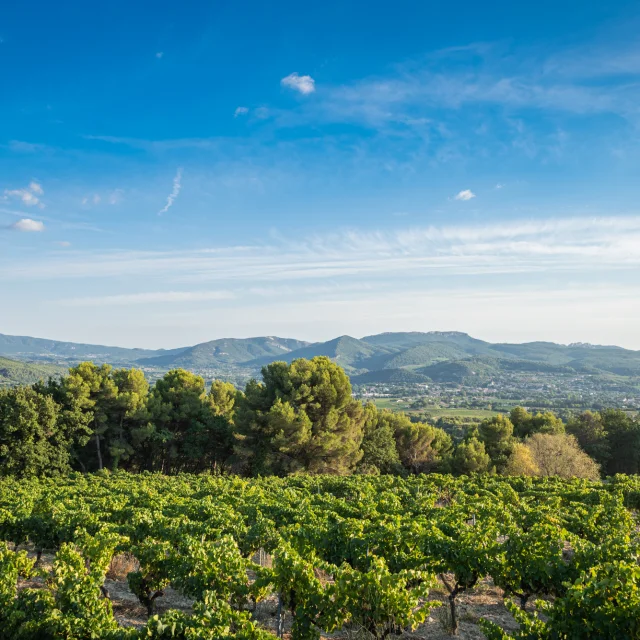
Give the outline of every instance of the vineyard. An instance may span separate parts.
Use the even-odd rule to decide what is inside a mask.
[[[640,638],[640,574],[635,509],[640,506],[640,480],[622,475],[604,482],[547,478],[416,476],[405,479],[389,476],[299,476],[250,480],[222,477],[181,475],[172,477],[107,473],[34,480],[0,479],[0,583],[0,628],[4,639],[219,639],[265,640],[285,635],[301,640],[330,636],[384,639],[393,634],[411,638],[432,615],[448,619],[451,634],[457,632],[460,600],[488,578],[502,593],[515,622],[507,630],[488,618],[478,622],[489,640],[513,638]],[[144,622],[128,626],[116,617],[107,578],[115,563],[124,559],[132,566],[124,578],[129,594],[146,613]],[[272,623],[263,622],[256,613],[264,600],[274,602]],[[172,594],[180,597],[185,606],[169,608],[159,605]]]

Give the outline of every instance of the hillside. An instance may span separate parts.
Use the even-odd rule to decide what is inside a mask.
[[[361,369],[370,369],[375,370],[383,367],[375,360],[389,354],[390,350],[382,347],[378,347],[361,340],[345,335],[326,342],[310,344],[289,353],[279,359],[289,362],[298,358],[312,358],[318,356],[327,356],[348,370]],[[263,365],[274,359],[262,358],[248,364],[249,365]]]
[[[32,384],[42,379],[46,379],[50,377],[60,375],[66,372],[66,368],[54,365],[27,363],[0,357],[0,387],[21,385],[26,384]]]
[[[274,360],[283,359],[287,354],[308,344],[299,340],[269,336],[244,339],[221,339],[199,344],[181,351],[177,353],[148,358],[140,358],[137,364],[162,368],[172,368],[177,367],[197,369],[213,369],[220,366],[239,365],[261,359],[269,362]]]
[[[429,377],[406,369],[384,369],[377,371],[372,371],[351,377],[352,384],[360,385],[363,384],[406,384],[427,383],[431,381]]]

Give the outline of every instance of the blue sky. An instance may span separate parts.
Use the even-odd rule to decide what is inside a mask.
[[[400,2],[246,3],[216,2],[4,3],[0,19],[0,332],[125,346],[172,347],[227,336],[276,335],[315,340],[393,330],[461,330],[494,341],[554,340],[618,344],[640,350],[640,168],[640,8],[637,2]]]

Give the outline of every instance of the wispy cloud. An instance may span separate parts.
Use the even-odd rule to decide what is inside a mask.
[[[299,92],[304,95],[312,94],[315,90],[315,81],[311,76],[307,75],[300,76],[297,72],[294,72],[281,79],[281,85]]]
[[[164,54],[164,52],[160,52],[162,51],[158,52],[155,55],[156,58],[159,59],[163,58]]]
[[[162,215],[168,211],[174,203],[179,194],[181,190],[182,168],[178,168],[178,169],[173,181],[173,187],[171,192],[168,197],[165,205],[158,213],[158,215]]]
[[[60,301],[61,304],[72,306],[103,306],[120,305],[169,303],[192,302],[233,299],[235,294],[229,291],[221,290],[219,291],[180,291],[146,292],[131,294],[86,297],[80,298],[73,298]]]
[[[106,278],[121,277],[133,272],[152,280],[179,282],[216,281],[235,284],[263,282],[276,283],[327,280],[369,282],[378,286],[385,280],[396,282],[427,277],[462,275],[471,277],[483,274],[529,274],[573,272],[579,274],[617,270],[640,270],[640,216],[621,217],[592,217],[534,220],[475,225],[412,227],[392,232],[353,230],[292,240],[284,239],[261,245],[224,247],[194,251],[78,254],[68,258],[35,261],[21,264],[8,264],[2,270],[2,278]]]
[[[466,189],[459,192],[454,198],[455,200],[462,201],[467,201],[472,199],[476,197],[476,196],[470,189]]]
[[[238,118],[236,117],[242,116],[248,114],[249,110],[247,107],[240,106],[235,109],[234,116],[234,117]]]
[[[22,232],[40,232],[44,231],[45,227],[43,222],[34,220],[29,218],[23,218],[10,225],[11,229]]]

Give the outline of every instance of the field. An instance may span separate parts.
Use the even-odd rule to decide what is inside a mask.
[[[442,417],[446,418],[453,417],[458,417],[476,419],[479,421],[498,415],[497,411],[482,409],[450,408],[426,407],[418,409],[412,409],[411,405],[416,399],[390,398],[376,398],[372,400],[379,409],[388,409],[392,411],[402,411],[409,414],[414,413],[428,414],[435,419]]]
[[[575,480],[452,476],[354,477],[305,476],[251,480],[187,475],[172,477],[120,473],[46,480],[0,480],[0,550],[0,621],[5,639],[44,638],[132,640],[146,638],[235,638],[267,640],[279,635],[302,640],[332,637],[385,639],[391,632],[409,638],[441,638],[457,628],[462,638],[491,638],[638,638],[640,613],[637,525],[631,509],[640,505],[640,481],[621,476],[602,483]],[[545,623],[532,617],[532,612],[543,610]]]

